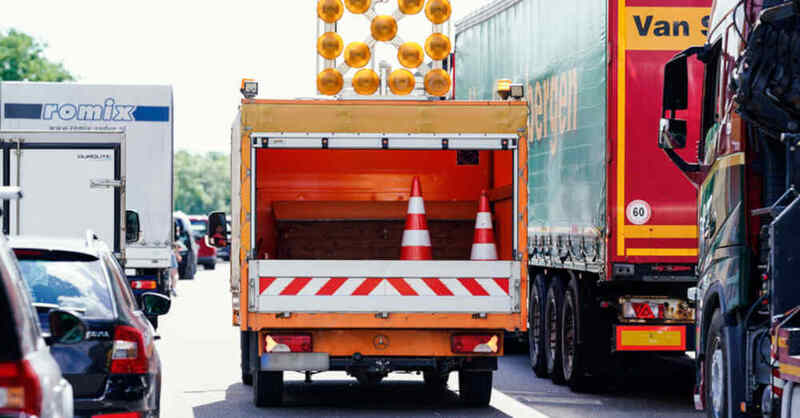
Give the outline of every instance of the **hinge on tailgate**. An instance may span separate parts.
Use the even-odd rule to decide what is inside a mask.
[[[481,313],[474,313],[472,316],[473,319],[487,319],[488,316],[487,313],[483,312]]]
[[[376,314],[375,313],[375,318],[380,319],[389,319],[390,314],[387,312],[381,312]]]

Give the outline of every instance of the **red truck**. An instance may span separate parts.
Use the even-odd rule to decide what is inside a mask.
[[[693,349],[694,308],[686,292],[696,283],[695,270],[697,259],[696,190],[687,182],[673,182],[681,172],[649,137],[659,122],[663,66],[677,51],[704,41],[708,25],[710,0],[629,0],[607,1],[561,0],[558,7],[546,7],[542,0],[495,1],[459,22],[456,27],[456,99],[491,99],[498,79],[524,85],[529,106],[528,153],[528,244],[530,288],[528,301],[530,354],[534,373],[580,390],[595,376],[616,373],[628,365],[647,370],[651,355],[680,356]],[[698,87],[703,83],[700,66],[688,75],[689,86]],[[687,120],[689,132],[699,133],[699,111]],[[688,157],[695,142],[678,154]]]

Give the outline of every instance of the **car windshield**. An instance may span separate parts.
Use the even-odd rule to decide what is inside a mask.
[[[20,264],[22,275],[27,284],[35,303],[55,305],[63,309],[78,312],[83,318],[94,319],[113,319],[113,305],[108,281],[103,271],[101,261],[97,260],[90,261],[86,260],[78,261],[50,260],[21,259]]]
[[[195,233],[195,235],[201,235],[199,236],[206,235],[208,222],[204,220],[191,220],[191,227],[192,229]]]

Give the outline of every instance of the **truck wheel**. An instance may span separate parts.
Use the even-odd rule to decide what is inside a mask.
[[[722,334],[722,329],[724,325],[724,320],[720,311],[716,310],[713,314],[706,340],[704,368],[704,375],[706,380],[704,386],[707,411],[707,416],[711,418],[718,418],[727,417],[727,387],[728,379],[726,367],[727,353],[726,343]]]
[[[562,361],[564,378],[567,384],[573,391],[580,392],[587,390],[589,377],[586,376],[585,359],[584,351],[578,340],[579,328],[581,325],[581,320],[586,318],[580,318],[580,307],[578,303],[578,285],[577,280],[571,280],[567,289],[563,300],[561,337],[562,343]]]
[[[260,407],[278,406],[282,404],[283,384],[283,372],[279,371],[256,371],[253,375],[253,389],[255,406]]]
[[[426,392],[434,394],[441,394],[445,392],[447,388],[447,384],[450,373],[444,374],[438,371],[423,371],[424,382],[426,387]]]
[[[544,275],[538,274],[535,278],[529,295],[528,316],[528,326],[529,354],[531,366],[536,376],[540,378],[545,378],[548,376],[547,371],[547,361],[545,351],[545,326],[544,321],[545,315],[544,311],[546,298],[546,283]]]
[[[551,378],[553,384],[564,384],[565,380],[563,375],[561,330],[564,290],[562,281],[555,277],[551,282],[550,287],[547,293],[547,302],[545,308],[545,333],[546,343],[545,348],[547,364],[547,371]]]
[[[476,407],[484,407],[489,405],[491,399],[492,383],[492,378],[493,372],[489,371],[469,371],[463,370],[459,372],[459,391],[462,402],[469,406]]]
[[[252,372],[250,368],[249,345],[249,332],[244,331],[240,331],[240,339],[241,361],[241,376],[243,384],[250,386],[253,384],[253,376]]]

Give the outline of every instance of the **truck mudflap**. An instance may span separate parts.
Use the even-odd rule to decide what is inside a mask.
[[[357,260],[350,261],[304,260],[250,260],[249,265],[249,311],[261,313],[305,312],[317,313],[334,312],[350,312],[355,313],[372,312],[473,313],[475,314],[520,312],[520,263],[513,261],[379,261]]]

